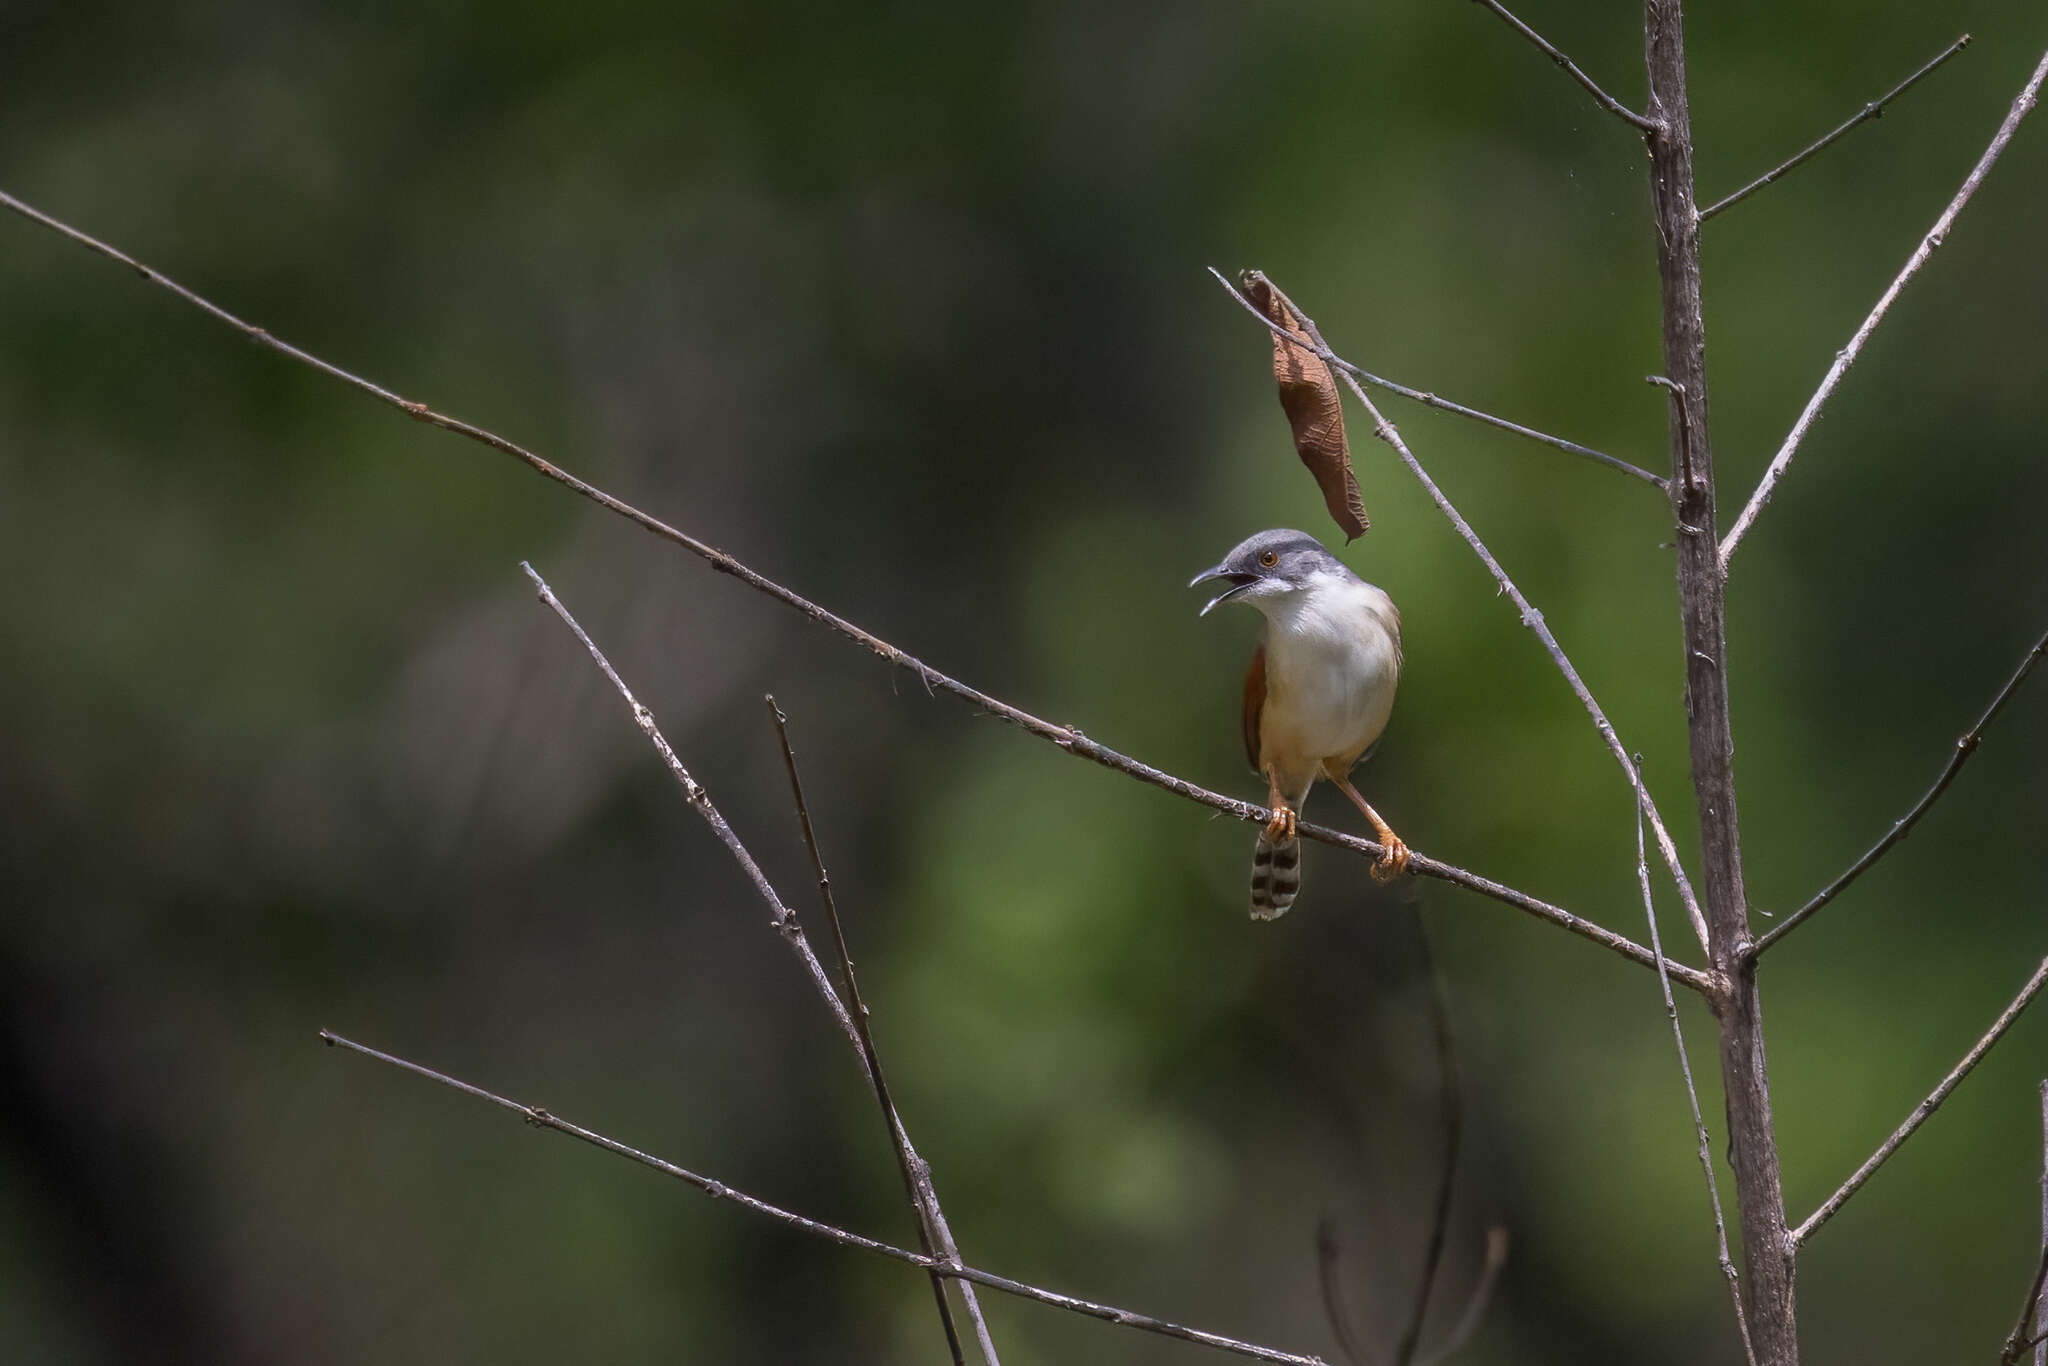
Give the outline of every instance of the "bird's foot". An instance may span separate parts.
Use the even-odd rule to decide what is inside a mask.
[[[1265,826],[1265,835],[1269,842],[1279,843],[1296,838],[1297,822],[1297,813],[1290,807],[1283,803],[1276,806]]]
[[[1406,871],[1410,860],[1410,850],[1403,840],[1390,829],[1384,829],[1379,832],[1383,850],[1381,857],[1371,865],[1372,876],[1379,882],[1390,882]]]

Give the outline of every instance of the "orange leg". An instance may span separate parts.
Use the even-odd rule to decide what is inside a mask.
[[[1297,814],[1281,792],[1273,770],[1268,767],[1266,771],[1269,784],[1269,804],[1272,814],[1264,828],[1268,841],[1278,842],[1294,838],[1296,834]]]
[[[1410,857],[1409,848],[1357,790],[1346,775],[1339,773],[1328,773],[1329,777],[1362,812],[1373,826],[1383,849],[1382,857],[1373,865],[1372,871],[1376,880],[1389,881],[1406,870]]]

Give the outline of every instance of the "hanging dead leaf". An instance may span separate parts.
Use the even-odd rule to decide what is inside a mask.
[[[1350,541],[1370,528],[1351,460],[1338,383],[1326,362],[1317,355],[1305,329],[1261,273],[1250,269],[1239,276],[1244,295],[1267,317],[1297,341],[1291,342],[1273,333],[1273,366],[1281,405],[1290,424],[1297,453],[1318,483],[1330,514]]]

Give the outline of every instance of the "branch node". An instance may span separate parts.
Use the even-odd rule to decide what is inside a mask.
[[[1477,0],[1543,53],[1591,95],[1603,109],[1650,137],[1664,133],[1664,123],[1632,110],[1611,96],[1589,77],[1558,48],[1509,11],[1497,0]]]

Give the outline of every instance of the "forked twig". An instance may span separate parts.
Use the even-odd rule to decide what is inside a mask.
[[[2048,51],[2042,57],[1993,138],[1957,192],[1835,360],[1777,451],[1759,484],[1720,546],[1719,557],[1724,573],[1744,535],[1773,496],[1797,450],[1825,404],[1900,294],[1946,239],[1962,209],[1968,204],[2012,139],[2021,121],[2034,108],[2043,82],[2048,79]]]
[[[1880,118],[1888,105],[1968,46],[1972,40],[1971,34],[1965,33],[1939,54],[1884,94],[1866,104],[1853,116],[1787,160],[1741,188],[1700,211],[1699,218],[1704,221],[1731,207],[1779,179],[1834,143],[1865,122]]]
[[[1955,743],[1952,753],[1935,781],[1910,810],[1893,823],[1887,833],[1831,883],[1756,941],[1750,953],[1761,954],[1830,902],[1895,845],[1902,841],[1936,800],[1942,795],[1977,749],[1983,733],[2048,650],[2048,632],[2043,635],[2020,661],[1979,718]]]
[[[1668,978],[1662,973],[1662,949],[1646,855],[1640,801],[1635,806],[1636,868],[1653,952],[1659,956],[1660,986],[1695,1129],[1698,1159],[1705,1179],[1715,1229],[1717,1262],[1726,1283],[1748,1366],[1757,1366],[1738,1275],[1732,1259],[1711,1148],[1682,1031],[1681,1022]],[[1635,764],[1640,782],[1641,755],[1635,755]]]
[[[1496,0],[1476,0],[1493,12],[1513,29],[1541,51],[1587,91],[1603,109],[1646,134],[1660,132],[1660,125],[1655,121],[1629,108],[1609,95],[1561,51],[1509,11]]]
[[[921,1251],[928,1257],[935,1256],[931,1210],[936,1205],[920,1182],[907,1134],[890,1097],[865,1006],[859,993],[848,947],[799,777],[784,714],[770,695],[766,700],[777,731],[803,835],[817,875],[820,893],[839,957],[846,1004],[859,1037],[860,1048],[916,1222]],[[929,1275],[950,1350],[956,1362],[964,1360],[941,1274],[934,1269]],[[982,1341],[984,1359],[995,1366],[996,1358],[991,1341]],[[962,1292],[971,1296],[971,1287],[963,1283]]]
[[[1838,1190],[1789,1235],[1791,1243],[1797,1247],[1830,1218],[1858,1190],[1941,1105],[2009,1029],[2048,981],[2048,956],[2042,962],[2020,992],[1960,1062]]]
[[[787,718],[771,695],[765,699],[777,732],[805,844],[811,858],[839,960],[848,1008],[858,1034],[861,1050],[918,1227],[921,1248],[928,1257],[944,1242],[947,1260],[956,1263],[960,1260],[949,1239],[936,1239],[933,1231],[944,1223],[928,1168],[917,1156],[891,1098],[873,1036],[868,1010],[861,996],[842,923],[817,839],[787,729]],[[961,1292],[970,1304],[984,1359],[992,1366],[1000,1366],[970,1284],[961,1283]],[[957,1360],[961,1354],[941,1276],[935,1270],[930,1277],[950,1346]]]
[[[542,602],[568,627],[624,701],[635,722],[682,789],[686,802],[703,818],[721,844],[725,846],[769,912],[771,926],[793,948],[815,989],[858,1054],[859,1033],[810,944],[795,913],[782,901],[765,874],[702,787],[684,765],[659,728],[651,712],[636,697],[593,640],[528,562],[520,565]]]
[[[1705,919],[1676,848],[1655,805],[1609,719],[1547,625],[1542,613],[1525,597],[1480,538],[1408,448],[1396,427],[1386,419],[1350,371],[1338,364],[1349,388],[1374,421],[1375,433],[1391,447],[1493,577],[1500,590],[1519,609],[1521,622],[1532,630],[1589,716],[1638,796],[1703,950],[1708,941]],[[1304,329],[1316,354],[1329,363],[1338,359],[1311,318],[1267,277],[1260,277]],[[1250,302],[1233,283],[1211,269],[1230,297],[1272,332],[1299,346],[1299,342]],[[1673,980],[1685,981],[1683,972],[1672,970]]]
[[[409,400],[274,337],[115,248],[0,191],[0,206],[132,271],[267,348],[317,370],[412,417],[509,455],[543,476],[707,562],[714,569],[783,604],[895,666],[914,670],[930,691],[934,686],[1070,753],[1243,821],[1263,823],[1273,814],[1265,808],[1218,794],[1134,759],[1089,738],[1071,726],[1058,726],[946,675],[920,659],[844,619],[727,554],[679,530],[500,435],[440,413],[420,402]],[[1458,885],[1570,931],[1644,967],[1654,966],[1649,950],[1624,937],[1533,896],[1442,861],[1415,854],[1408,871]],[[1377,843],[1303,821],[1298,834],[1378,860],[1384,853]],[[1673,978],[1704,995],[1709,978],[1696,968],[1673,966]]]
[[[530,564],[521,565],[543,603],[566,625],[621,696],[637,724],[682,788],[687,802],[703,818],[740,867],[769,912],[772,925],[799,958],[808,976],[852,1045],[864,1073],[872,1083],[877,1079],[863,1045],[861,1028],[833,988],[795,913],[788,907],[703,788],[682,763],[647,709],[636,697],[585,630]],[[959,1257],[933,1195],[928,1209],[933,1216],[931,1232],[939,1250],[956,1262]],[[924,1170],[924,1165],[898,1124],[891,1135],[901,1144],[913,1171]],[[981,1341],[990,1341],[977,1304],[967,1295],[967,1305]],[[948,1307],[944,1310],[950,1344],[959,1351]]]
[[[679,1180],[714,1199],[726,1201],[795,1230],[847,1247],[875,1254],[1018,1297],[1099,1320],[1283,1366],[1328,1366],[1320,1357],[1287,1352],[1196,1329],[1132,1311],[1056,1292],[964,1265],[954,1265],[800,1215],[561,1118],[540,1107],[526,1105],[416,1063],[323,1030],[318,1035],[326,1043],[401,1069],[520,1115],[529,1125],[561,1133]]]

